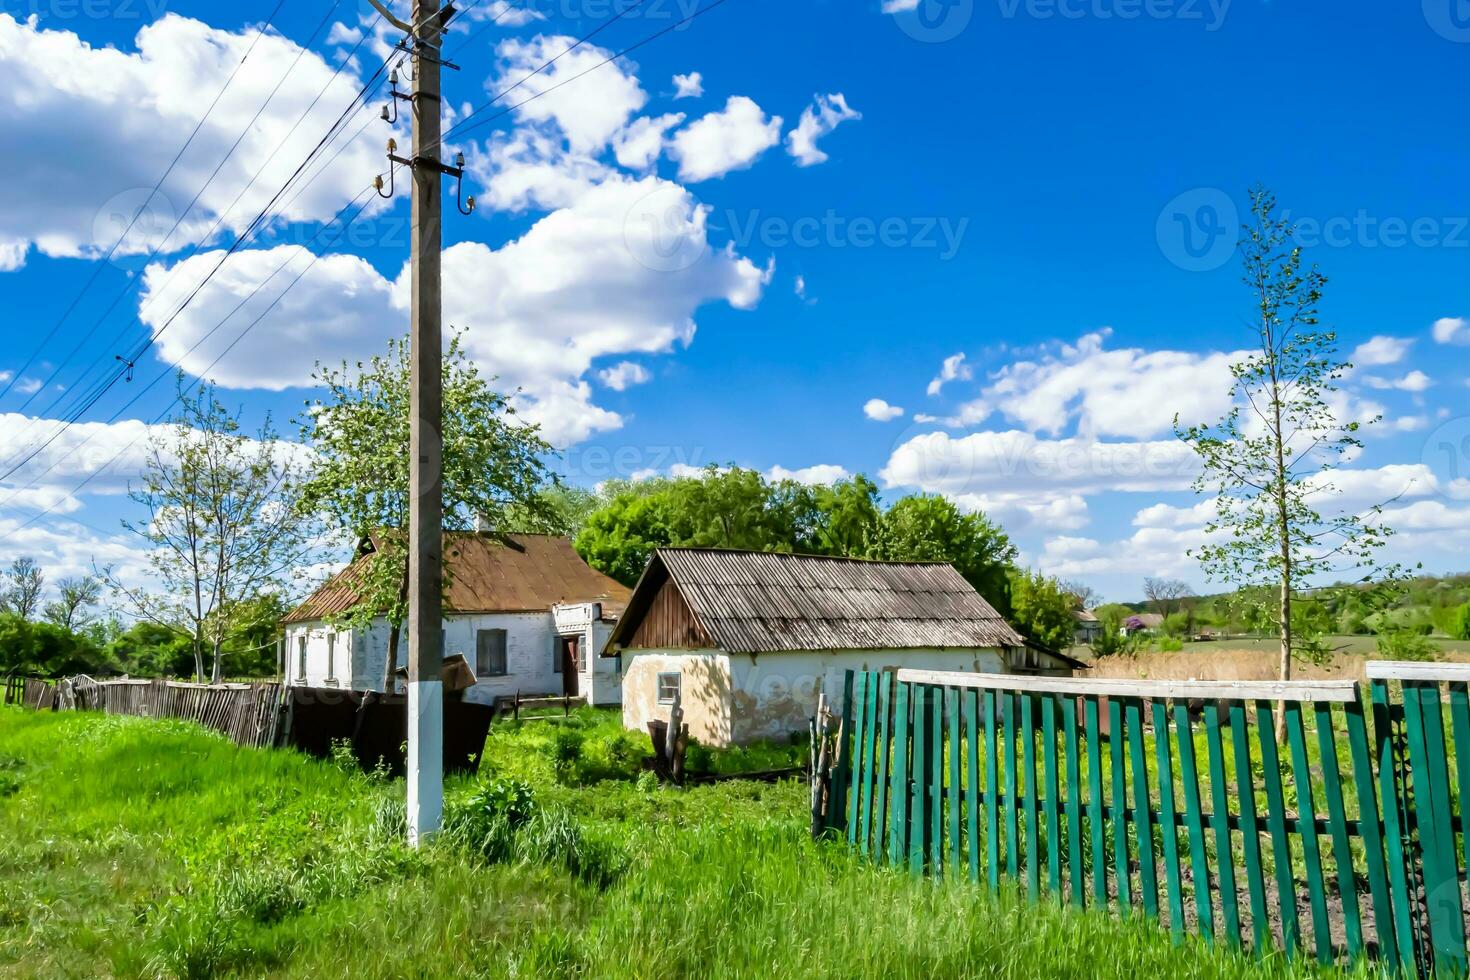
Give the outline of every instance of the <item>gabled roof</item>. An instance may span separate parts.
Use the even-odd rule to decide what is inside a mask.
[[[839,650],[929,649],[1020,647],[1024,641],[951,565],[944,563],[886,562],[808,555],[663,547],[654,553],[609,641],[608,650],[631,639],[665,582],[673,580],[690,611],[717,647],[731,653]]]
[[[445,612],[463,614],[547,611],[558,603],[602,602],[605,617],[619,615],[628,603],[630,589],[587,565],[564,536],[450,531],[445,537],[444,565],[449,582],[445,597]],[[353,586],[364,575],[374,547],[370,541],[363,543],[356,559],[283,619],[285,624],[322,620],[346,612],[360,600]]]

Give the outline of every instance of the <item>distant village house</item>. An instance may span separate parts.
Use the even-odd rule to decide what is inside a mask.
[[[564,537],[542,535],[447,532],[444,559],[447,582],[444,607],[443,651],[446,658],[463,655],[474,681],[464,692],[464,700],[489,704],[502,697],[566,694],[599,705],[615,705],[621,702],[622,680],[615,661],[594,656],[605,644],[631,593],[626,587],[587,565]],[[287,685],[382,691],[390,630],[386,618],[379,615],[365,631],[333,627],[332,621],[360,601],[353,588],[373,550],[372,541],[364,541],[356,558],[284,619],[283,672]],[[400,638],[398,657],[400,666],[407,661],[407,636]]]

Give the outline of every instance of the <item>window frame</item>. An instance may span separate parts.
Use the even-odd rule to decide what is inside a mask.
[[[297,653],[296,664],[297,668],[296,679],[304,682],[307,676],[307,660],[309,632],[303,632],[297,638]]]
[[[329,683],[337,681],[336,670],[336,664],[337,632],[334,630],[327,633],[327,666],[325,678]]]
[[[477,681],[484,679],[505,677],[509,676],[508,649],[508,629],[497,627],[488,627],[475,630],[475,676]],[[484,661],[486,651],[483,645],[485,640],[498,634],[500,638],[498,654],[500,660],[499,671],[493,670],[493,662],[488,670],[485,666]]]
[[[656,675],[656,702],[661,705],[672,705],[676,699],[682,694],[682,671],[659,671]],[[668,678],[673,678],[673,690],[671,694],[665,696],[665,686]]]

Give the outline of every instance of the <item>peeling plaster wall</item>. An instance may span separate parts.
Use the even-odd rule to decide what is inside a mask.
[[[649,720],[669,720],[670,705],[657,703],[657,675],[662,672],[678,672],[681,676],[681,704],[691,736],[712,747],[731,744],[731,673],[730,658],[718,652],[704,653],[646,651],[624,652],[623,721],[626,728],[646,732]]]
[[[1003,673],[1005,669],[1001,651],[991,649],[964,650],[840,651],[729,655],[733,686],[731,717],[731,740],[736,744],[783,738],[807,731],[808,721],[815,713],[818,691],[824,689],[835,711],[840,709],[846,671],[909,668],[968,672]]]
[[[625,727],[645,732],[648,720],[668,720],[669,706],[657,704],[657,674],[673,670],[681,673],[683,706],[691,734],[705,744],[716,747],[783,738],[807,731],[808,719],[815,714],[818,690],[825,690],[830,703],[839,711],[846,671],[908,668],[991,673],[1006,672],[1002,653],[996,649],[945,650],[790,652],[757,655],[666,651],[624,651],[623,719]]]

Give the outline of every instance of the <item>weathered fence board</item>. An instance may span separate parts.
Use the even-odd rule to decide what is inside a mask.
[[[1327,963],[1373,959],[1409,972],[1463,974],[1470,965],[1466,947],[1470,846],[1459,808],[1470,792],[1470,665],[1369,664],[1367,692],[1351,681],[1269,682],[1148,682],[903,670],[849,672],[842,749],[833,790],[847,789],[843,808],[828,810],[827,824],[862,854],[924,875],[964,877],[995,890],[1004,874],[1034,899],[1101,905],[1160,921],[1178,938],[1189,932],[1258,954],[1272,947]],[[1366,721],[1364,694],[1373,711],[1372,742]]]

